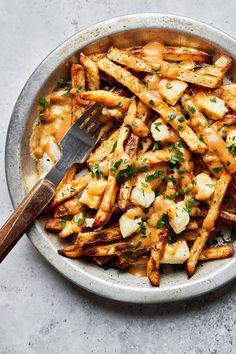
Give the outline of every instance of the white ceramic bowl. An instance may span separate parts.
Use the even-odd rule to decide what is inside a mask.
[[[121,17],[102,22],[78,33],[67,40],[53,51],[38,67],[27,82],[20,95],[13,111],[9,127],[6,146],[6,171],[9,190],[13,204],[17,205],[26,193],[27,188],[31,187],[36,178],[34,162],[30,156],[29,141],[33,124],[36,118],[36,108],[38,97],[47,94],[58,80],[69,76],[69,64],[76,61],[81,50],[87,53],[104,51],[111,45],[122,47],[144,44],[157,37],[162,38],[167,45],[184,45],[199,48],[214,55],[220,52],[226,52],[236,61],[236,41],[224,33],[210,26],[188,18],[165,14],[149,13]],[[173,301],[187,298],[201,294],[213,289],[232,279],[236,274],[236,258],[208,262],[198,266],[194,276],[189,281],[184,271],[161,276],[161,285],[159,289],[150,286],[147,278],[134,277],[128,273],[113,269],[106,271],[94,264],[81,260],[70,260],[59,255],[56,250],[62,247],[62,242],[54,235],[45,232],[40,221],[36,221],[28,233],[28,237],[43,256],[62,274],[81,287],[100,295],[117,300],[130,302],[149,303]],[[236,68],[235,63],[231,71],[232,76],[236,78]]]

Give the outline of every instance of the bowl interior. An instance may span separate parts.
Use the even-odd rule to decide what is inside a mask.
[[[157,289],[151,288],[146,278],[135,277],[127,273],[116,270],[104,270],[96,265],[82,259],[76,260],[72,260],[61,257],[57,254],[57,250],[66,244],[56,236],[45,232],[43,225],[44,220],[42,219],[36,222],[30,233],[30,237],[35,245],[54,266],[65,275],[78,284],[103,295],[123,300],[136,301],[140,301],[141,297],[139,295],[135,300],[135,294],[139,294],[143,292],[143,302],[159,301],[165,299],[170,300],[178,298],[178,292],[184,292],[184,288],[191,288],[191,285],[201,283],[202,280],[206,281],[210,281],[211,275],[221,271],[229,267],[229,265],[236,262],[232,259],[208,262],[203,265],[199,265],[195,274],[189,281],[185,272],[177,272],[169,274],[163,274],[161,277],[161,289]],[[91,42],[82,47],[78,35],[74,41],[71,38],[68,43],[63,45],[63,49],[59,47],[51,56],[56,56],[57,65],[50,64],[50,55],[43,65],[47,67],[50,72],[43,80],[42,84],[31,92],[33,96],[26,102],[28,106],[28,112],[21,142],[20,157],[21,155],[21,170],[26,190],[30,188],[35,182],[37,178],[34,160],[31,158],[29,144],[33,125],[37,115],[36,109],[38,98],[47,94],[55,85],[61,79],[65,79],[69,77],[69,71],[71,63],[78,62],[79,54],[82,50],[86,54],[106,51],[112,45],[119,47],[126,47],[140,45],[161,37],[165,44],[181,46],[190,46],[204,50],[214,56],[226,51],[223,47],[218,47],[217,41],[207,40],[194,33],[194,29],[189,28],[186,30],[181,29],[177,30],[163,28],[158,28],[158,21],[153,28],[134,28],[130,30],[121,30],[115,33],[101,35],[101,33],[93,33]],[[231,70],[231,76],[236,77],[236,66],[234,64]],[[117,295],[116,291],[123,292],[130,295],[125,296]],[[113,295],[105,290],[106,286],[113,290]],[[37,73],[39,80],[42,80],[42,72],[38,71]],[[181,295],[183,298],[188,296],[186,291],[186,295]],[[235,59],[233,53],[228,53]],[[99,283],[100,287],[93,285]],[[74,50],[68,50],[68,46]]]

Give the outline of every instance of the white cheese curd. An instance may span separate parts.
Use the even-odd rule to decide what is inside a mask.
[[[140,231],[142,222],[141,216],[137,215],[130,215],[129,211],[128,211],[122,215],[119,220],[119,225],[121,233],[123,237],[124,238],[129,236],[136,232]]]
[[[172,204],[168,209],[168,211],[169,223],[172,228],[176,234],[178,234],[184,231],[190,220],[190,217],[188,213],[185,209],[186,207],[184,201],[182,201],[175,204]]]
[[[214,193],[215,187],[215,183],[212,178],[208,175],[204,173],[201,173],[197,175],[195,179],[196,183],[195,189],[196,191],[195,199],[200,201],[204,201],[208,199]]]
[[[234,146],[232,147],[236,147],[236,129],[231,129],[228,133],[226,137],[226,143],[227,147]]]
[[[162,141],[168,138],[169,136],[169,129],[167,125],[165,124],[161,118],[158,118],[157,120],[152,123],[151,128],[151,133],[155,141]]]
[[[149,187],[151,186],[145,187],[139,185],[135,187],[134,187],[131,193],[130,199],[132,203],[138,206],[147,207],[148,207],[151,205],[155,198],[155,192]]]
[[[161,259],[160,263],[165,264],[183,264],[189,257],[190,251],[189,253],[189,248],[186,241],[184,240],[180,240],[173,243],[171,244],[167,243],[164,249],[163,255]]]
[[[107,181],[105,180],[96,180],[98,181],[91,180],[88,185],[83,192],[79,200],[79,202],[80,202],[88,206],[89,208],[94,209],[98,209],[101,203],[104,191],[106,187]]]
[[[43,153],[43,155],[41,159],[39,159],[38,163],[38,167],[39,173],[40,175],[44,175],[49,172],[51,168],[52,168],[54,164],[52,160],[48,155],[47,153]]]
[[[86,227],[92,228],[93,224],[95,219],[93,218],[85,218]]]
[[[188,87],[188,84],[185,82],[179,80],[163,79],[162,79],[159,84],[159,92],[164,99],[171,105],[175,105],[182,95],[187,87]]]
[[[223,100],[215,96],[208,96],[204,93],[200,93],[196,95],[197,105],[201,111],[203,111],[208,117],[213,119],[215,120],[222,119],[227,111],[227,109]]]

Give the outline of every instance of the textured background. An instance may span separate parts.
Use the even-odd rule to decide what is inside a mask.
[[[132,353],[158,353],[162,354],[183,353],[236,353],[236,283],[232,283],[210,294],[196,299],[174,304],[144,305],[121,304],[92,295],[76,287],[54,271],[32,246],[25,236],[1,266],[0,277],[0,353],[22,354],[29,353]],[[147,12],[164,12],[188,16],[213,25],[236,37],[235,19],[236,15],[236,0],[223,1],[219,0],[198,1],[180,0],[176,1],[166,0],[121,0],[117,1],[99,0],[20,0],[0,0],[0,105],[1,109],[0,126],[0,222],[1,225],[12,210],[6,186],[4,171],[4,147],[7,128],[13,106],[25,82],[32,72],[48,53],[69,36],[82,29],[99,21],[120,15]]]

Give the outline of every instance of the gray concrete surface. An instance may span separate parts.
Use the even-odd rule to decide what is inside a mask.
[[[25,236],[1,266],[0,271],[0,354],[47,353],[51,354],[62,353],[158,353],[162,354],[183,353],[193,354],[208,353],[236,353],[236,286],[234,282],[210,294],[196,299],[174,304],[151,305],[147,306],[141,305],[123,304],[107,300],[88,293],[70,283],[52,269],[36,251]],[[211,24],[236,37],[235,19],[236,15],[236,2],[232,0],[225,1],[219,0],[197,1],[191,0],[122,0],[116,1],[96,0],[0,0],[0,105],[1,109],[0,128],[0,222],[1,225],[12,210],[7,190],[4,171],[4,147],[7,128],[13,106],[26,80],[43,58],[62,41],[79,30],[99,21],[120,15],[143,12],[164,12],[185,15]]]

